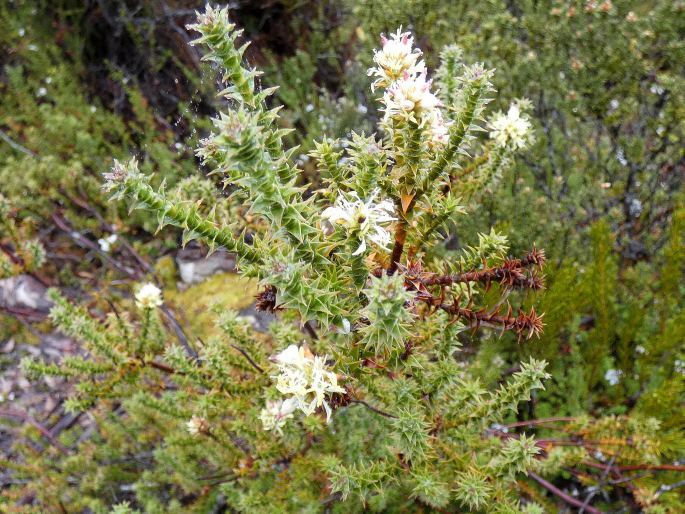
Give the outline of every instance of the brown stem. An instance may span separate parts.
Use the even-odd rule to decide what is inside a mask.
[[[312,325],[312,321],[306,321],[303,326],[305,330],[308,334],[313,340],[319,340],[318,335],[315,329]]]
[[[151,367],[159,370],[169,374],[185,374],[183,373],[178,371],[171,367],[161,363],[154,361],[146,361],[145,364]]]
[[[258,365],[243,348],[237,345],[233,344],[229,345],[242,354],[245,358],[259,373],[263,373],[265,372],[263,368]]]
[[[397,419],[397,416],[394,415],[381,410],[377,408],[372,406],[364,400],[357,399],[353,399],[349,401],[352,403],[359,404],[363,405],[372,411],[382,416],[389,418]]]
[[[612,466],[613,469],[617,469],[620,471],[651,470],[670,471],[674,471],[685,472],[685,465],[663,464],[659,465],[643,464],[638,465]],[[609,466],[603,464],[587,461],[583,461],[582,464],[591,467],[606,470]]]
[[[401,219],[397,226],[395,234],[395,240],[391,256],[391,262],[388,268],[387,273],[388,275],[392,275],[397,271],[403,252],[407,234],[407,220]]]
[[[27,413],[16,409],[0,409],[0,416],[5,417],[10,417],[19,419],[26,423],[28,423],[35,427],[41,434],[44,437],[55,447],[64,454],[68,454],[68,449],[52,434],[53,433]]]
[[[505,425],[508,428],[514,428],[528,426],[532,426],[542,424],[557,422],[571,422],[577,419],[574,417],[552,417],[548,418],[535,419],[526,421],[517,422]]]
[[[604,514],[600,510],[588,505],[584,506],[581,501],[574,498],[565,493],[549,482],[533,472],[529,472],[528,476],[537,482],[546,489],[569,504],[579,508],[583,507],[585,511],[591,514]]]
[[[419,277],[419,281],[425,286],[438,285],[443,286],[455,283],[482,282],[488,286],[493,282],[500,283],[509,288],[524,288],[537,290],[543,288],[543,282],[540,276],[527,276],[524,272],[524,268],[534,265],[540,268],[545,260],[544,251],[534,249],[522,258],[507,258],[501,266],[454,274],[425,276]]]
[[[515,267],[506,262],[503,266],[468,272],[444,275],[436,275],[420,279],[421,283],[426,286],[438,285],[442,286],[457,283],[480,282],[488,286],[493,282],[500,283],[509,288],[540,290],[543,286],[541,278],[537,276],[529,277],[522,272],[522,268]]]
[[[502,330],[513,330],[518,334],[519,338],[525,336],[528,340],[534,335],[539,336],[543,328],[542,315],[537,315],[534,308],[527,314],[520,310],[516,317],[511,316],[511,311],[504,316],[499,315],[497,311],[493,312],[486,312],[485,310],[477,311],[467,307],[461,307],[458,299],[451,304],[442,303],[442,299],[428,294],[421,294],[416,296],[416,299],[429,304],[446,312],[456,319],[465,319],[476,329],[482,325],[498,327]]]

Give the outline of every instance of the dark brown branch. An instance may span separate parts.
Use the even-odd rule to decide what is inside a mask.
[[[553,494],[569,504],[579,508],[583,507],[583,502],[568,495],[549,482],[533,472],[529,472],[528,476],[537,482],[543,487]],[[585,511],[591,514],[603,514],[602,511],[588,505],[584,507]]]
[[[237,345],[233,344],[229,345],[242,354],[249,363],[260,373],[265,373],[264,369],[257,364],[244,349]]]
[[[310,337],[314,340],[319,340],[318,335],[315,329],[312,325],[312,321],[308,321],[304,323],[303,327]]]
[[[423,285],[427,286],[438,285],[450,285],[456,283],[478,282],[483,283],[488,287],[493,283],[499,283],[508,288],[515,289],[525,289],[540,290],[544,286],[541,277],[535,275],[529,276],[523,273],[520,268],[515,267],[507,262],[503,266],[475,271],[445,275],[436,275],[420,279]]]
[[[153,368],[164,372],[170,374],[178,374],[182,375],[183,373],[178,371],[171,367],[161,363],[154,361],[146,361],[145,364]]]
[[[490,326],[500,328],[502,331],[507,330],[514,330],[520,338],[525,336],[528,340],[534,335],[539,337],[543,327],[542,319],[543,315],[538,315],[533,307],[528,315],[520,309],[516,317],[511,315],[511,307],[506,315],[502,316],[497,308],[494,312],[488,312],[485,310],[474,310],[468,307],[461,307],[458,298],[451,304],[442,303],[442,298],[424,294],[416,295],[416,299],[447,312],[451,316],[456,319],[462,319],[468,321],[473,328],[477,329],[481,326]]]
[[[397,419],[397,416],[386,412],[379,409],[370,405],[370,404],[363,400],[357,399],[350,399],[350,403],[360,404],[366,407],[370,410],[382,416],[389,418]]]
[[[0,409],[0,416],[5,417],[17,418],[26,423],[28,423],[35,427],[41,434],[44,437],[56,448],[65,455],[68,454],[68,450],[53,434],[53,433],[27,413],[16,409]]]
[[[616,466],[611,467],[620,471],[652,470],[657,471],[672,471],[685,472],[685,465],[665,464],[658,465],[646,464],[640,464],[636,465]],[[587,461],[583,461],[582,464],[591,467],[605,470],[609,467],[604,464]]]
[[[397,271],[404,249],[407,233],[407,222],[401,219],[396,228],[394,245],[392,251],[390,264],[387,271],[387,275],[392,275]]]
[[[534,249],[521,259],[508,259],[500,266],[460,273],[441,275],[434,275],[422,274],[418,277],[418,281],[425,286],[437,285],[442,286],[458,283],[480,282],[489,287],[491,283],[499,283],[510,289],[527,289],[538,290],[543,288],[543,281],[540,276],[533,274],[529,276],[524,271],[526,267],[533,265],[540,267],[545,262],[544,252]]]
[[[164,304],[160,308],[165,315],[168,321],[182,346],[183,346],[186,352],[191,358],[197,362],[199,359],[198,353],[191,347],[186,334],[182,327],[176,318],[172,310]]]

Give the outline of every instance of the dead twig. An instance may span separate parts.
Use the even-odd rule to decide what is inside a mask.
[[[53,433],[27,413],[16,409],[8,408],[10,409],[0,409],[0,417],[5,417],[14,418],[30,424],[38,430],[45,439],[46,439],[56,448],[62,453],[66,455],[69,453],[68,449],[58,440],[56,438]]]

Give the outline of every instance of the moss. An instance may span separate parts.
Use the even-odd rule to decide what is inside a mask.
[[[199,284],[193,286],[184,291],[177,291],[173,290],[165,291],[166,300],[172,305],[180,310],[189,324],[190,332],[204,338],[214,334],[216,315],[211,311],[214,306],[220,306],[224,309],[241,310],[246,308],[253,303],[257,290],[257,281],[247,279],[230,272],[215,274]]]
[[[165,290],[168,288],[171,289],[175,289],[177,280],[177,268],[173,258],[168,255],[162,257],[156,261],[154,268],[157,275],[164,286]]]

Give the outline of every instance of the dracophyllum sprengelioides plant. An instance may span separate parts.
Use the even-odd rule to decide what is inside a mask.
[[[383,39],[368,73],[381,113],[376,134],[352,134],[344,141],[323,138],[312,153],[323,187],[315,191],[305,183],[284,140],[271,89],[259,87],[259,72],[244,64],[244,47],[235,46],[240,33],[228,20],[227,11],[208,8],[190,28],[201,35],[194,43],[209,48],[205,58],[222,72],[224,110],[214,118],[214,132],[203,140],[196,154],[237,203],[246,204],[256,222],[248,227],[223,223],[212,210],[191,201],[179,201],[138,170],[136,160],[116,164],[104,178],[114,198],[157,213],[160,227],[169,224],[182,228],[184,242],[197,238],[213,250],[220,246],[236,254],[240,274],[259,279],[261,288],[256,307],[277,313],[269,339],[261,344],[233,317],[220,326],[251,365],[239,372],[216,365],[217,356],[192,359],[176,348],[166,350],[167,364],[204,388],[231,382],[232,391],[223,410],[202,408],[190,397],[192,417],[182,423],[194,437],[222,438],[217,424],[231,425],[229,440],[250,458],[242,461],[240,479],[225,486],[236,509],[255,508],[254,487],[286,472],[296,459],[309,462],[307,486],[332,494],[332,500],[377,502],[379,508],[424,503],[438,508],[454,504],[476,510],[495,503],[516,507],[517,502],[508,485],[530,465],[538,447],[528,439],[501,441],[481,438],[486,428],[509,415],[545,378],[544,363],[531,360],[496,391],[485,391],[456,358],[460,332],[513,331],[519,339],[529,339],[543,329],[540,315],[510,307],[519,291],[541,289],[544,253],[535,249],[520,258],[507,257],[507,238],[494,232],[470,238],[478,242],[459,251],[435,251],[454,217],[472,215],[486,186],[506,170],[507,163],[532,140],[525,100],[486,120],[485,108],[493,93],[490,69],[463,63],[457,47],[446,47],[435,85],[410,33],[399,31]],[[373,432],[367,453],[358,442]],[[497,298],[482,293],[495,289]],[[236,387],[251,381],[258,386]]]

